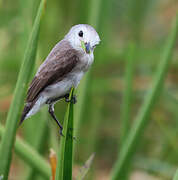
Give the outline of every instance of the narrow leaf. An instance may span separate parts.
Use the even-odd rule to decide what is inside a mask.
[[[64,137],[61,137],[61,140],[59,148],[58,159],[56,173],[56,180],[72,180],[72,172],[73,154],[73,103],[70,102],[67,107],[67,110],[65,116],[63,128],[63,133]],[[72,88],[71,90],[69,99],[71,100],[72,96],[73,98],[74,89]]]
[[[37,49],[37,45],[39,32],[40,25],[42,14],[44,8],[45,2],[45,0],[42,0],[35,21],[31,35],[26,50],[22,66],[21,67],[16,86],[13,99],[10,108],[7,118],[6,125],[6,129],[4,134],[2,140],[0,148],[0,162],[1,160],[0,167],[0,175],[1,175],[5,176],[3,180],[7,180],[9,171],[12,155],[12,151],[15,138],[18,121],[20,117],[21,109],[23,105],[24,96],[26,91],[26,86],[28,82],[34,67],[36,53]]]
[[[123,101],[121,113],[122,126],[121,131],[121,144],[123,143],[128,133],[130,121],[131,108],[132,94],[132,86],[133,80],[134,62],[136,53],[135,52],[135,46],[134,44],[130,44],[128,51],[128,57],[127,59],[128,61],[126,65],[125,82],[125,88],[123,94]]]
[[[91,69],[90,71],[86,73],[86,74],[82,80],[77,91],[77,94],[79,94],[78,101],[74,108],[75,113],[74,118],[75,126],[75,130],[74,134],[77,138],[78,137],[78,133],[79,131],[80,125],[84,116],[85,104],[87,103],[85,103],[87,99],[86,97],[88,92],[88,88],[86,87],[90,86],[91,82],[92,75],[91,74]],[[88,19],[85,21],[88,21],[88,24],[92,25],[96,29],[98,29],[99,15],[100,10],[101,6],[101,0],[94,0],[87,2],[90,6],[87,10],[88,10]],[[75,150],[75,144],[74,146],[74,152]]]
[[[46,141],[47,136],[48,138],[47,128],[48,128],[46,124],[48,116],[48,108],[46,107],[44,107],[41,113],[39,118],[32,122],[34,123],[33,128],[33,130],[30,126],[30,129],[29,136],[31,136],[30,143],[34,149],[40,153],[41,154],[43,154],[44,150],[44,145],[43,145]],[[36,172],[36,167],[35,169],[32,165],[29,170],[27,176],[26,174],[27,179],[26,177],[27,180],[36,179],[36,178],[38,174]],[[35,129],[37,129],[37,132],[35,133],[33,133],[34,128]],[[38,127],[35,127],[36,126]]]
[[[166,77],[167,72],[170,61],[172,56],[173,48],[175,44],[178,30],[178,15],[173,25],[172,31],[168,39],[168,41],[164,50],[160,65],[159,66],[156,74],[154,84],[153,82],[153,87],[149,93],[146,97],[144,102],[130,132],[122,147],[120,152],[119,157],[113,169],[112,174],[112,178],[113,180],[124,179],[128,174],[128,172],[132,158],[136,150],[138,143],[140,140],[142,136],[143,131],[146,126],[150,116],[151,112],[153,109],[155,103],[159,96],[160,96],[165,77]]]

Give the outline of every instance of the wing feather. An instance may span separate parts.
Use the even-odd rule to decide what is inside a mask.
[[[36,75],[32,81],[28,90],[27,95],[27,102],[32,102],[39,94],[44,88],[56,82],[58,82],[62,80],[68,73],[72,71],[72,70],[76,65],[79,60],[79,59],[75,50],[70,48],[65,48],[65,50],[60,50],[59,48],[55,48],[50,54],[46,62],[43,63]]]

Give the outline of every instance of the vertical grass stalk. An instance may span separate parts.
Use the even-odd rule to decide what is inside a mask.
[[[77,91],[77,94],[79,94],[78,102],[77,103],[74,107],[75,112],[74,121],[75,122],[74,129],[75,127],[74,135],[77,137],[80,125],[81,122],[83,117],[86,101],[87,87],[89,86],[91,75],[91,71],[89,71],[85,76],[81,82]],[[89,24],[95,27],[96,30],[98,27],[99,16],[100,6],[101,0],[93,0],[89,2],[90,4],[90,6],[88,14],[88,20],[87,20]],[[74,148],[75,150],[75,145]]]
[[[47,136],[48,135],[47,132],[47,126],[46,124],[48,116],[48,111],[47,107],[44,107],[44,108],[40,115],[40,118],[37,120],[35,120],[39,122],[37,122],[33,121],[34,126],[33,126],[35,130],[36,128],[37,133],[35,133],[36,137],[32,136],[33,138],[33,143],[32,145],[36,151],[40,152],[40,154],[44,153],[44,143],[46,142]],[[38,175],[36,170],[32,165],[29,170],[27,176],[26,174],[27,180],[37,179],[37,175]],[[30,133],[33,134],[33,132]],[[35,127],[36,126],[38,127]]]
[[[67,107],[67,110],[65,116],[63,127],[63,133],[64,137],[61,136],[61,139],[59,148],[57,166],[56,171],[56,175],[55,180],[72,180],[72,174],[73,156],[73,117],[73,104],[74,103],[70,102]],[[74,92],[74,88],[71,89],[69,100],[70,98],[70,101],[73,96]]]
[[[13,99],[10,108],[7,118],[6,125],[6,129],[4,135],[3,135],[1,144],[0,149],[0,162],[1,160],[0,167],[0,174],[5,178],[2,180],[6,180],[8,177],[9,170],[11,161],[12,151],[15,138],[16,132],[17,127],[20,116],[21,109],[23,105],[24,96],[26,91],[26,86],[28,82],[34,67],[36,53],[37,49],[37,45],[39,32],[40,25],[43,9],[44,11],[45,0],[42,0],[40,5],[38,11],[33,28],[26,50],[22,66],[21,67],[16,86]]]
[[[123,95],[123,103],[121,113],[121,119],[122,123],[121,134],[121,143],[119,144],[123,144],[124,140],[125,140],[128,133],[129,127],[129,123],[131,115],[131,109],[132,93],[133,75],[134,66],[135,52],[135,46],[134,44],[130,44],[128,51],[128,57],[127,59],[128,61],[126,65],[125,82],[125,87]]]
[[[137,117],[129,134],[121,149],[119,156],[114,167],[113,168],[111,179],[114,180],[123,179],[127,176],[131,161],[133,156],[136,151],[137,146],[142,136],[144,129],[146,126],[149,120],[149,118],[155,103],[161,93],[162,88],[168,69],[169,64],[172,56],[173,48],[175,44],[177,36],[178,30],[178,15],[177,15],[171,32],[169,37],[165,48],[163,51],[163,55],[155,77],[153,87],[149,93],[146,97]]]

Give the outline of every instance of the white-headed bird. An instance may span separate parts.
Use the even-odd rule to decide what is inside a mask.
[[[58,125],[60,129],[60,134],[62,134],[62,126],[55,116],[54,111],[54,104],[59,100],[63,98],[67,101],[69,101],[69,94],[72,87],[77,87],[81,79],[85,73],[90,67],[93,62],[94,58],[93,52],[96,46],[100,43],[100,39],[98,34],[92,26],[85,24],[80,24],[72,27],[65,37],[59,42],[55,46],[51,51],[44,62],[41,65],[32,81],[28,90],[27,95],[25,106],[21,117],[20,124],[26,119],[38,112],[43,105],[47,104],[49,107],[49,112],[52,117]],[[75,103],[76,99],[74,95],[71,100]]]

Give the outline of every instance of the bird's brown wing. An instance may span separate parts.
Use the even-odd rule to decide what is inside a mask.
[[[54,83],[62,80],[68,73],[72,71],[72,70],[76,65],[79,60],[79,59],[75,50],[73,49],[68,49],[58,53],[53,52],[53,54],[51,54],[50,60],[46,62],[45,63],[36,75],[32,81],[28,90],[27,97],[27,102],[32,102],[39,94],[45,87]]]

